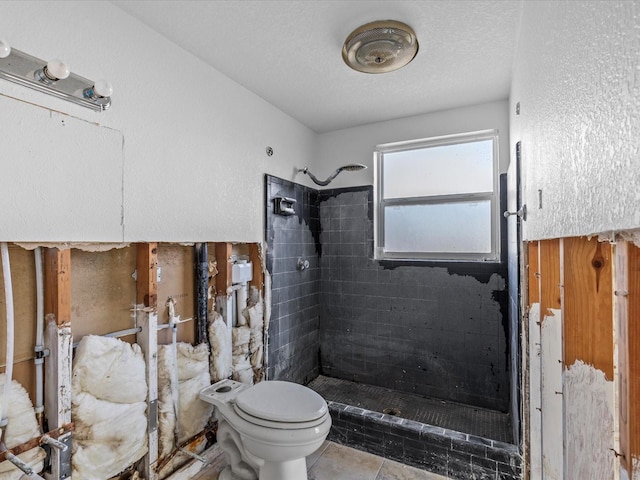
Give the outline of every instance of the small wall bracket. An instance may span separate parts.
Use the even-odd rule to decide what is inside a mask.
[[[281,196],[277,196],[273,198],[274,208],[274,214],[278,215],[287,216],[294,215],[295,213],[294,206],[297,200],[290,198]]]
[[[526,221],[527,216],[527,212],[526,205],[523,205],[517,212],[513,212],[505,211],[503,215],[506,218],[513,215],[520,217],[522,220]]]

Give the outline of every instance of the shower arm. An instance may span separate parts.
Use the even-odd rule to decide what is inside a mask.
[[[331,174],[327,179],[323,181],[318,179],[309,171],[307,167],[303,168],[305,169],[299,170],[304,173],[305,173],[311,178],[313,182],[320,186],[327,186],[342,170],[343,169],[338,169]]]
[[[336,170],[325,180],[318,180],[309,170],[307,166],[302,169],[298,169],[298,171],[308,175],[312,180],[315,183],[320,186],[325,186],[329,184],[336,176],[344,170],[351,171],[355,171],[364,169],[368,168],[364,165],[360,164],[348,164],[350,165],[341,166]]]

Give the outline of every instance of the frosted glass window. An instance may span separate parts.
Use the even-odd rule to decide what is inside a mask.
[[[379,145],[376,150],[376,166],[375,187],[377,203],[375,222],[375,257],[379,259],[422,260],[499,261],[499,198],[497,181],[498,155],[498,137],[496,129],[421,140]]]
[[[383,174],[383,195],[385,199],[488,192],[493,192],[494,175],[493,138],[478,141],[448,145],[442,145],[394,152],[384,153]]]
[[[385,221],[385,249],[394,252],[424,252],[489,254],[492,250],[491,200],[482,201],[428,204],[424,205],[397,205],[385,207],[384,215]]]

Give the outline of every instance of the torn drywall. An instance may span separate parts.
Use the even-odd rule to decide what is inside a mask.
[[[614,242],[617,238],[634,244],[640,248],[640,229],[634,229],[632,230],[622,231],[608,232],[602,233],[598,235],[598,240],[601,241]]]
[[[578,360],[563,372],[564,382],[566,441],[567,468],[567,480],[583,480],[587,478],[602,480],[614,479],[614,454],[613,381],[607,381],[603,372]]]
[[[211,384],[209,369],[209,354],[208,347],[204,344],[195,347],[187,343],[178,343],[175,357],[173,344],[158,346],[158,385],[159,435],[160,457],[167,456],[176,446],[176,441],[180,444],[203,430],[207,424],[211,415],[212,406],[199,400],[199,391]],[[178,385],[174,385],[174,378],[178,380]],[[198,448],[205,447],[203,442]]]
[[[542,479],[542,425],[541,410],[542,406],[541,401],[541,360],[540,337],[540,303],[534,303],[529,310],[529,352],[530,366],[529,370],[530,414],[530,457],[531,479]]]
[[[114,249],[126,248],[131,245],[128,243],[94,243],[72,242],[55,243],[47,242],[43,243],[29,242],[16,242],[15,244],[27,250],[33,250],[38,247],[51,248],[56,248],[62,250],[66,250],[72,248],[88,252],[102,252]]]
[[[562,322],[561,311],[557,309],[549,309],[542,321],[540,342],[541,346],[541,365],[542,441],[543,449],[542,454],[543,476],[546,480],[561,480],[563,476],[563,417],[562,394]]]

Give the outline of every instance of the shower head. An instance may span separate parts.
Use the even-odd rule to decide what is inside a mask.
[[[321,186],[325,186],[329,184],[340,172],[345,171],[357,171],[362,170],[367,168],[367,166],[362,164],[348,164],[340,167],[331,174],[327,179],[323,181],[318,179],[309,171],[307,166],[302,169],[300,169],[297,171],[308,175],[314,183]]]
[[[357,171],[362,170],[367,168],[368,167],[362,164],[349,164],[344,166],[343,166],[338,169],[340,171],[344,170],[347,171]]]

